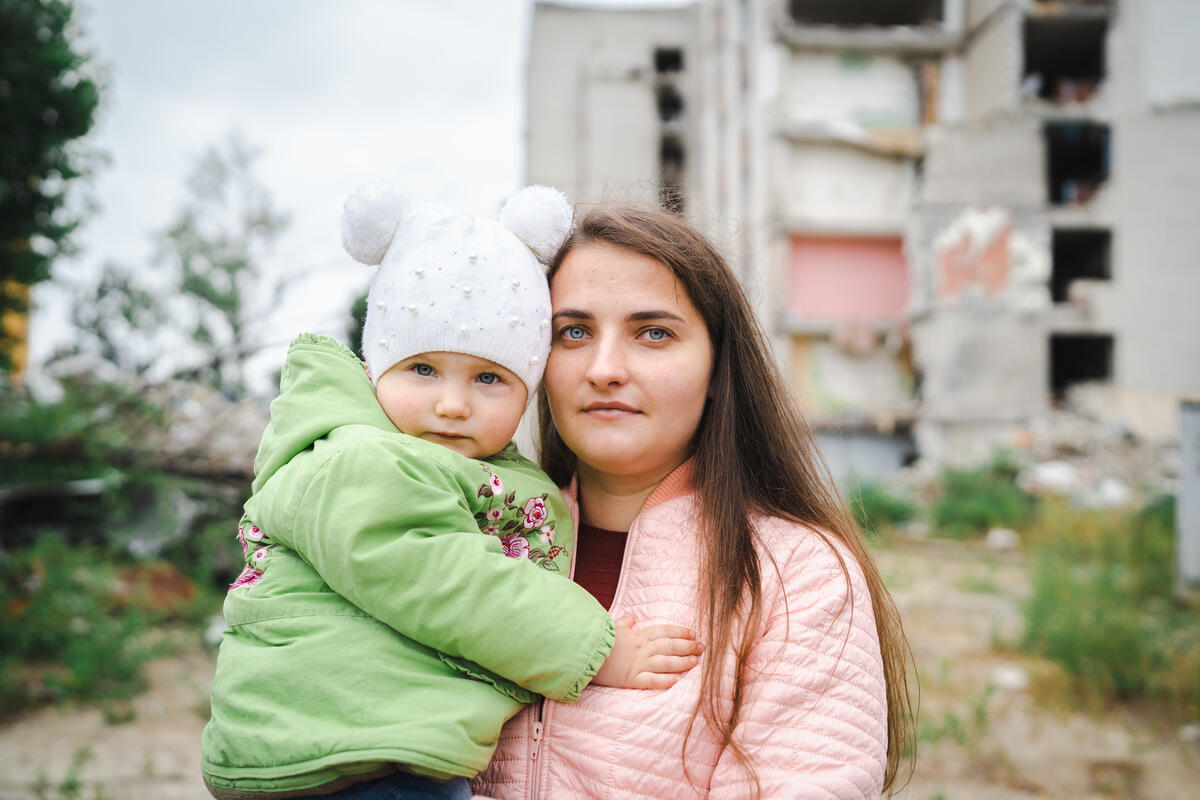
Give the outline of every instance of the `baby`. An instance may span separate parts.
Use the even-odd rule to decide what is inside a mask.
[[[594,598],[569,580],[575,529],[555,485],[510,442],[544,367],[550,346],[550,302],[544,267],[570,229],[571,209],[560,192],[530,186],[510,198],[496,223],[429,204],[411,211],[400,194],[377,188],[362,189],[346,201],[342,243],[356,260],[381,266],[370,288],[363,340],[366,368],[347,348],[328,338],[303,334],[291,344],[255,463],[256,474],[238,533],[247,564],[224,602],[226,625],[212,688],[212,716],[202,738],[204,779],[213,797],[470,797],[467,779],[487,766],[503,723],[537,695],[572,702],[588,682],[626,688],[667,688],[696,662],[700,648],[684,628],[617,625]]]

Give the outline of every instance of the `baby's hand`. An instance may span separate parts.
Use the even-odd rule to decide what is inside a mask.
[[[682,675],[698,663],[704,646],[696,641],[694,632],[683,627],[672,625],[655,625],[635,630],[633,616],[626,616],[616,622],[615,641],[610,654],[592,680],[593,684],[619,688],[642,689],[665,689],[674,685]]]

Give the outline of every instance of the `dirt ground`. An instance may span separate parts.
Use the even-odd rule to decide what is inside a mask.
[[[1065,708],[1055,687],[1053,667],[1017,652],[1009,645],[1021,631],[1019,604],[1028,582],[1020,554],[996,554],[977,544],[940,541],[909,542],[878,552],[881,570],[899,602],[921,674],[923,734],[915,776],[899,797],[908,800],[1022,800],[1026,798],[1074,798],[1104,800],[1153,800],[1193,797],[1200,782],[1200,742],[1182,740],[1179,726],[1125,709],[1101,714]],[[207,708],[207,688],[213,672],[214,658],[197,644],[149,666],[150,690],[123,707],[108,710],[67,708],[39,710],[0,727],[0,800],[203,800],[208,797],[198,777],[199,738]],[[72,760],[86,759],[73,770]]]

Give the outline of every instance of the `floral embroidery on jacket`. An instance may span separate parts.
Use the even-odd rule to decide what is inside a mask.
[[[271,548],[266,534],[256,525],[243,516],[239,523],[236,537],[242,548],[246,565],[241,573],[230,586],[230,590],[245,586],[251,586],[257,583],[262,577],[270,557]],[[251,544],[255,544],[255,550],[250,549]]]
[[[481,465],[489,479],[478,487],[476,496],[489,499],[488,509],[476,512],[475,517],[483,533],[493,536],[499,536],[503,553],[510,558],[527,558],[547,570],[560,571],[560,566],[553,560],[567,551],[564,547],[555,545],[555,523],[550,520],[545,493],[518,501],[515,490],[504,494],[504,482],[485,465]],[[532,539],[535,535],[543,545],[552,545],[548,549],[536,546]],[[504,521],[505,512],[510,512],[510,518]],[[499,507],[494,505],[497,500],[501,501]]]

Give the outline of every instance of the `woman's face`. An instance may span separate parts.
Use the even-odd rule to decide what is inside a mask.
[[[713,356],[706,326],[683,286],[666,266],[651,257],[605,244],[587,244],[570,251],[559,267],[551,283],[554,337],[544,379],[553,421],[565,444],[578,456],[581,478],[593,474],[656,483],[687,458],[707,399]]]

